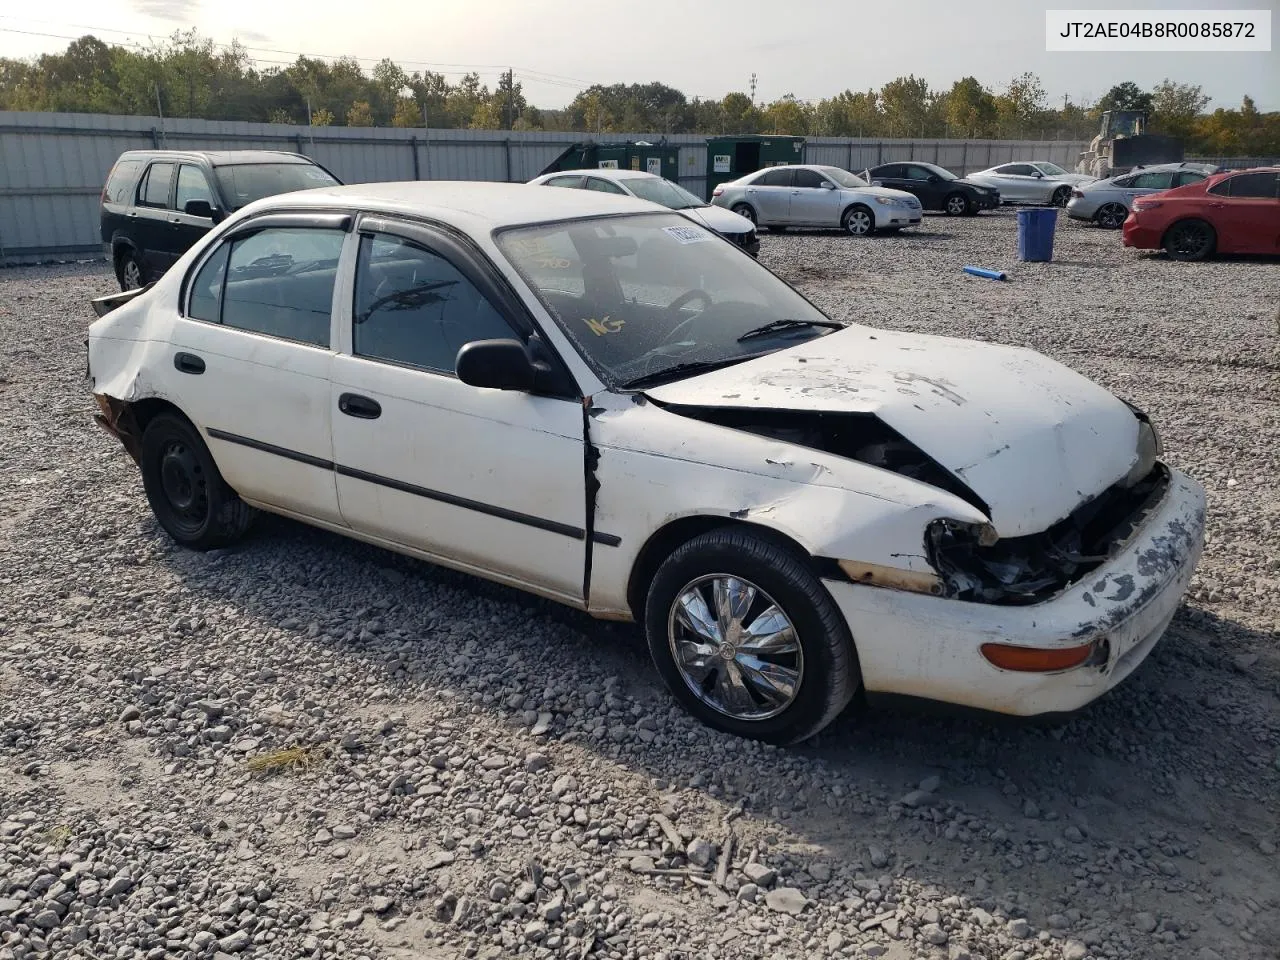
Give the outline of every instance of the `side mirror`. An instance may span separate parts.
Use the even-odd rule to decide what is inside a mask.
[[[200,199],[187,200],[182,211],[187,215],[205,218],[213,219],[215,214],[214,209],[209,201]]]
[[[941,179],[938,175],[934,174],[930,174],[927,179],[930,184],[934,184],[939,183]]]
[[[492,339],[472,342],[463,346],[458,353],[455,364],[456,374],[459,380],[471,386],[504,390],[529,391],[534,389],[537,372],[534,362],[524,344],[515,339]]]
[[[1044,174],[1039,171],[1035,171],[1033,176],[1038,179],[1044,179]]]
[[[830,190],[835,190],[835,185],[829,181],[823,180],[820,185],[821,189]]]

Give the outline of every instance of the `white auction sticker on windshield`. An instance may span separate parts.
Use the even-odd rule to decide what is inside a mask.
[[[688,244],[708,241],[714,238],[711,234],[699,227],[691,225],[689,226],[674,226],[663,228],[665,232],[672,236],[682,244]]]

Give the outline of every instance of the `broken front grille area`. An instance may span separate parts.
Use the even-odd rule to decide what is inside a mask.
[[[1123,547],[1167,493],[1170,480],[1169,470],[1159,461],[1145,477],[1130,486],[1117,483],[1098,496],[1080,505],[1067,517],[1042,533],[998,540],[990,546],[981,546],[977,529],[949,521],[935,521],[926,531],[925,546],[927,557],[943,581],[943,594],[954,599],[1008,605],[1026,605],[1042,602],[1088,575]]]

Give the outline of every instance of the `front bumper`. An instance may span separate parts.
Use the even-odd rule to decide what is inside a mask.
[[[1091,221],[1096,213],[1099,205],[1093,201],[1088,201],[1078,198],[1070,200],[1065,209],[1066,215],[1070,218],[1085,221]]]
[[[1025,607],[973,603],[836,580],[823,580],[852,630],[866,691],[920,697],[1006,714],[1025,716],[1077,710],[1119,684],[1144,660],[1173,619],[1204,546],[1205,494],[1199,482],[1171,469],[1168,490],[1137,531],[1108,562],[1049,600]],[[1085,665],[1054,673],[1013,672],[995,667],[979,651],[984,643],[1004,643],[1048,649],[1075,647],[1092,642],[1096,653]]]
[[[753,230],[745,233],[726,233],[722,234],[723,237],[738,246],[753,257],[757,257],[760,247],[760,243],[757,232]]]
[[[909,207],[883,206],[875,205],[879,207],[875,212],[877,229],[892,228],[899,228],[919,225],[922,221],[922,206]]]
[[[979,210],[985,210],[996,209],[1000,207],[1001,203],[998,192],[979,194],[975,195],[975,204]]]

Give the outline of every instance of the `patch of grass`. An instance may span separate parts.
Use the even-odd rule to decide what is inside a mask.
[[[252,771],[264,776],[296,769],[304,769],[314,766],[322,757],[321,751],[310,747],[292,747],[258,754],[246,761],[246,766]]]

